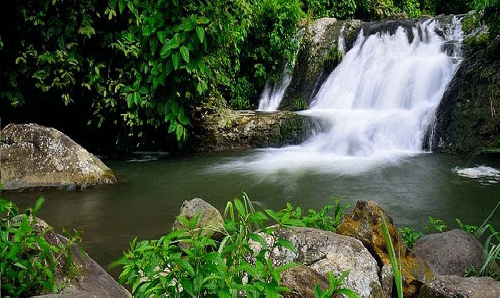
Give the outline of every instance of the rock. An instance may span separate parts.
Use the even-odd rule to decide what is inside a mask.
[[[390,216],[374,201],[358,201],[352,213],[344,217],[340,225],[336,228],[336,232],[342,235],[353,237],[361,241],[377,261],[380,267],[390,265],[390,261],[384,236],[381,229],[383,221],[381,216],[385,217],[394,247],[396,252],[400,252],[403,281],[404,297],[416,297],[422,284],[431,280],[434,274],[424,261],[413,255],[403,242],[396,229]]]
[[[117,182],[111,169],[107,167],[104,163],[61,132],[53,128],[49,128],[35,124],[10,124],[0,131],[0,170],[1,182],[6,190],[54,187],[61,188],[85,188],[92,185]]]
[[[303,265],[299,265],[299,266],[288,269],[281,273],[281,285],[288,287],[292,291],[289,293],[285,293],[282,295],[286,298],[315,298],[314,289],[316,285],[319,285],[321,290],[323,291],[329,287],[329,283],[327,278],[323,275],[320,274],[315,270]]]
[[[71,246],[72,269],[68,272],[66,265],[66,255],[56,257],[56,278],[55,283],[58,285],[64,285],[63,289],[60,293],[43,295],[37,297],[51,298],[96,297],[110,298],[114,297],[119,298],[127,298],[132,296],[124,287],[120,285],[98,264],[92,259],[75,244]],[[48,243],[58,246],[67,243],[68,239],[61,235],[54,232],[52,227],[42,220],[37,217],[33,224],[34,230],[43,235]],[[16,220],[16,217],[11,220]]]
[[[434,272],[440,275],[451,275],[464,276],[465,272],[473,267],[479,271],[484,261],[483,248],[479,241],[472,235],[460,229],[456,229],[450,231],[428,235],[421,238],[416,242],[412,250],[414,254],[424,260]]]
[[[297,227],[290,229],[283,229],[274,231],[272,235],[261,234],[270,248],[276,240],[281,238],[289,241],[297,248],[297,254],[291,251],[280,247],[273,249],[269,256],[275,266],[279,266],[295,262],[308,267],[326,278],[329,271],[332,271],[337,277],[346,270],[350,270],[350,272],[344,280],[343,285],[347,288],[351,289],[362,297],[383,297],[382,290],[378,275],[379,271],[375,260],[361,242],[353,238],[344,236],[331,232],[310,228],[304,228]],[[292,292],[310,291],[311,290],[298,289],[304,285],[291,285]],[[252,250],[256,253],[261,250],[260,244],[253,242],[251,245]],[[300,275],[297,279],[301,279]]]
[[[486,43],[472,43],[464,42],[464,59],[450,82],[436,111],[436,122],[427,135],[429,142],[423,142],[431,145],[427,148],[437,152],[456,153],[460,154],[469,153],[476,153],[482,150],[500,148],[500,140],[497,135],[500,128],[500,102],[498,98],[498,87],[500,83],[500,60],[497,50],[488,47]],[[485,34],[484,31],[478,30],[478,34]]]
[[[301,39],[301,45],[293,72],[292,79],[284,94],[279,110],[300,110],[305,108],[309,105],[322,84],[333,68],[337,65],[338,61],[330,61],[332,57],[332,51],[338,51],[338,40],[342,30],[346,41],[346,48],[350,49],[361,26],[361,21],[357,20],[339,21],[334,18],[321,18],[305,28],[305,31]]]
[[[180,216],[184,217],[188,220],[192,220],[197,214],[199,217],[196,228],[203,228],[202,235],[209,236],[215,236],[215,238],[222,238],[222,232],[220,232],[224,230],[224,221],[219,211],[214,207],[210,204],[199,198],[195,198],[188,201],[184,201],[181,207],[180,212]],[[176,219],[172,227],[172,231],[181,230],[186,230],[187,228],[183,223],[176,218]]]
[[[461,277],[453,275],[451,276],[438,276],[431,282],[423,285],[418,297],[423,298],[433,297],[444,298],[456,298],[460,297],[469,298],[496,298],[500,297],[500,282],[497,281],[489,277]]]
[[[273,113],[264,113],[252,111],[235,111],[225,108],[221,108],[216,111],[208,110],[199,110],[196,117],[196,129],[193,133],[192,143],[190,145],[195,151],[215,151],[272,147],[279,147],[291,144],[298,144],[305,140],[308,122],[307,117],[286,111],[281,111]]]

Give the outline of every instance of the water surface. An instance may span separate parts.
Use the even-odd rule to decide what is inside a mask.
[[[305,208],[318,209],[331,202],[331,196],[339,197],[354,207],[356,200],[375,200],[394,217],[397,226],[409,226],[421,229],[425,225],[428,216],[445,219],[450,226],[456,226],[453,219],[458,217],[465,223],[478,225],[484,220],[500,198],[499,174],[493,169],[500,169],[500,160],[496,158],[482,159],[475,158],[469,159],[439,154],[421,154],[401,160],[398,164],[375,169],[371,172],[358,175],[343,175],[310,169],[299,171],[260,172],[256,171],[222,171],[220,167],[256,155],[262,154],[261,150],[208,154],[182,158],[167,158],[152,159],[148,156],[134,161],[106,161],[118,176],[118,183],[81,191],[48,191],[33,193],[3,193],[3,197],[12,200],[23,208],[32,206],[38,196],[45,196],[46,202],[38,215],[61,232],[63,227],[69,230],[77,229],[83,232],[83,247],[94,259],[105,267],[129,248],[128,243],[135,237],[142,239],[157,238],[169,231],[183,201],[199,196],[222,211],[227,201],[246,192],[252,200],[261,202],[266,208],[281,209],[287,201]],[[499,217],[492,218],[496,226],[500,226]],[[119,271],[115,270],[111,273],[116,277]],[[483,175],[469,175],[475,172]]]

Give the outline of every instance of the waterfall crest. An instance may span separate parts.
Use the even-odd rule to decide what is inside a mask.
[[[445,25],[433,19],[417,24],[408,33],[408,28],[401,26],[393,34],[381,32],[366,36],[361,31],[354,45],[345,55],[341,62],[328,77],[318,92],[309,109],[301,113],[311,117],[319,123],[317,132],[303,144],[279,149],[269,149],[261,150],[249,157],[231,162],[228,166],[232,170],[268,172],[296,171],[312,171],[354,175],[399,162],[410,156],[423,152],[422,145],[426,132],[433,122],[434,114],[447,85],[453,76],[461,60],[460,48],[463,37],[459,20],[454,17],[452,23]]]

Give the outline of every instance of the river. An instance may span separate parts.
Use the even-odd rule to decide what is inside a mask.
[[[494,169],[500,169],[500,158],[464,158],[442,154],[424,153],[402,159],[399,163],[375,169],[367,173],[355,175],[330,174],[315,170],[293,171],[283,170],[273,173],[219,171],[220,167],[249,156],[262,154],[261,150],[206,154],[180,158],[147,154],[133,160],[105,161],[118,176],[118,183],[79,191],[66,191],[54,190],[28,193],[4,192],[2,197],[12,200],[22,208],[31,207],[40,195],[47,200],[38,214],[59,232],[64,228],[70,231],[74,229],[82,231],[83,240],[82,247],[99,263],[104,267],[120,257],[129,247],[128,243],[135,237],[142,239],[156,238],[168,232],[184,200],[200,197],[209,202],[222,211],[227,201],[246,193],[252,200],[260,202],[267,208],[280,209],[288,202],[306,209],[318,209],[331,202],[332,197],[342,198],[342,202],[354,206],[357,200],[375,200],[393,216],[395,224],[401,227],[408,226],[424,231],[428,216],[444,219],[450,227],[456,227],[455,218],[460,218],[464,223],[480,225],[500,199],[500,173]],[[492,218],[497,229],[500,225],[499,216]],[[112,275],[118,277],[119,269],[111,270]]]

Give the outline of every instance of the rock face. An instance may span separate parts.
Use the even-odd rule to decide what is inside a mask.
[[[1,182],[6,190],[53,187],[66,188],[84,188],[92,185],[115,182],[116,178],[111,170],[100,160],[58,130],[41,126],[36,124],[9,124],[0,133],[0,170]]]
[[[417,297],[419,290],[423,283],[431,281],[434,275],[431,270],[424,261],[412,254],[402,241],[393,224],[392,218],[374,201],[358,201],[352,213],[346,216],[336,230],[337,233],[359,239],[375,258],[381,267],[385,265],[390,265],[390,261],[384,236],[381,229],[383,223],[382,216],[385,217],[394,247],[396,252],[400,252],[403,281],[403,289],[405,297]]]
[[[71,255],[73,267],[69,276],[66,274],[65,261],[66,257],[60,257],[55,259],[60,261],[56,263],[57,268],[56,279],[56,284],[64,284],[62,292],[57,294],[49,294],[36,297],[53,298],[87,297],[120,298],[128,298],[132,296],[125,288],[117,283],[107,272],[85,253],[78,248],[75,243],[71,248]],[[45,238],[50,244],[58,246],[68,242],[67,238],[54,232],[52,228],[44,221],[40,219],[35,219],[34,229],[44,235]]]
[[[435,273],[442,275],[451,275],[464,276],[465,271],[474,267],[478,272],[484,262],[483,248],[477,239],[471,234],[459,229],[449,231],[435,234],[427,235],[419,239],[415,244],[412,250],[414,254],[424,260]]]
[[[419,294],[419,298],[437,297],[442,298],[455,298],[459,297],[476,298],[496,298],[500,297],[500,283],[489,277],[468,277],[468,278],[450,275],[451,276],[438,276],[430,283],[423,286]]]
[[[431,149],[438,152],[457,153],[477,152],[484,149],[500,148],[500,139],[498,135],[500,128],[500,103],[498,99],[500,95],[500,61],[498,53],[484,45],[473,46],[467,43],[464,46],[464,59],[444,94],[441,102],[436,112],[436,123],[433,130],[429,134]]]
[[[292,79],[285,93],[279,108],[281,110],[298,110],[305,109],[311,102],[319,88],[331,71],[339,62],[336,58],[338,47],[338,40],[342,30],[346,40],[347,48],[350,48],[361,26],[361,21],[357,20],[339,21],[334,18],[323,18],[317,20],[312,24],[306,27],[301,40],[301,45],[293,72]]]
[[[215,114],[211,111],[199,111],[198,120],[198,131],[194,132],[194,149],[198,151],[203,151],[207,150],[214,151],[271,147],[280,147],[284,145],[301,143],[306,137],[307,118],[287,111],[281,111],[274,113],[263,113],[251,111],[233,111],[229,109],[219,108]]]
[[[180,216],[184,217],[188,220],[192,220],[195,216],[199,215],[199,218],[196,227],[203,229],[202,234],[206,236],[212,236],[215,232],[216,236],[219,234],[217,231],[224,231],[224,221],[219,211],[214,207],[210,204],[199,198],[195,198],[188,201],[184,201],[181,207],[180,212]],[[180,221],[176,218],[171,230],[184,230],[188,228]]]
[[[350,270],[349,274],[344,281],[344,286],[353,290],[362,297],[383,297],[381,284],[378,275],[379,271],[377,263],[360,241],[355,239],[330,232],[311,228],[301,228],[297,227],[292,229],[284,229],[276,230],[271,236],[263,234],[261,234],[270,248],[276,240],[280,238],[290,241],[297,250],[297,254],[279,247],[274,249],[269,256],[275,266],[279,266],[295,262],[302,264],[317,272],[321,275],[326,277],[328,272],[332,271],[336,277],[346,270]],[[308,292],[312,289],[304,289],[305,285],[302,282],[301,286],[292,286],[292,293],[296,293],[294,297],[299,297],[300,293]],[[254,252],[260,251],[261,247],[257,242],[251,245]],[[298,279],[302,279],[299,275]]]

